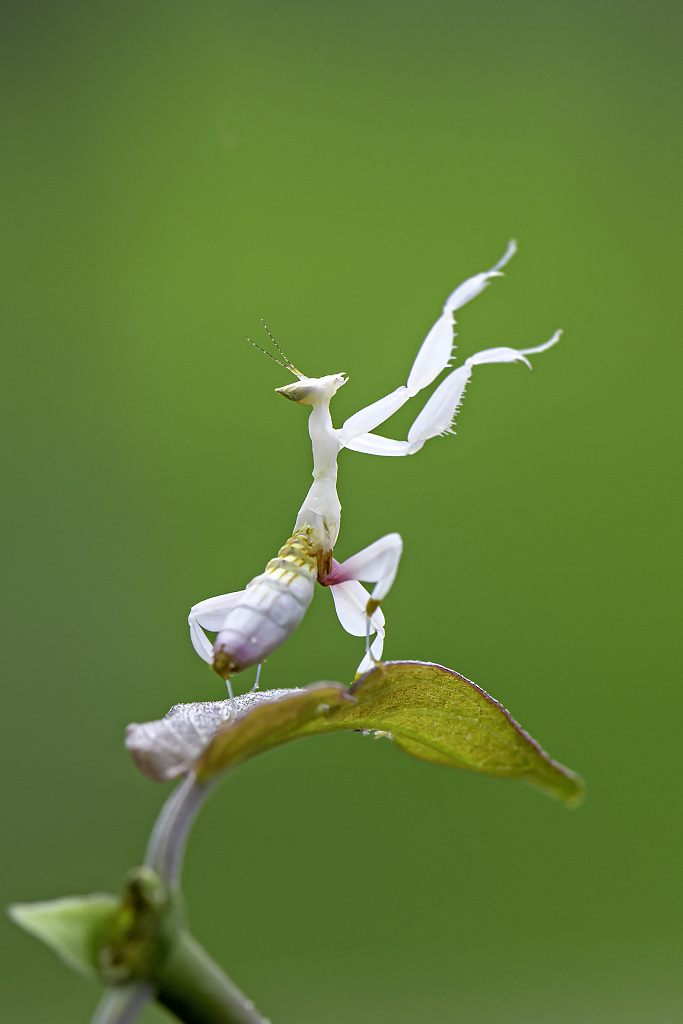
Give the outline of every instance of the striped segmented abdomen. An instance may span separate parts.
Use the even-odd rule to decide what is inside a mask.
[[[280,550],[277,556],[269,561],[263,573],[250,580],[238,604],[230,611],[215,640],[213,667],[224,678],[260,662],[285,642],[300,623],[312,599],[318,572],[319,544],[313,541],[310,527],[295,532]]]

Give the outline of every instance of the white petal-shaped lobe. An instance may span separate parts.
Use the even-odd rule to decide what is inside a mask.
[[[245,590],[209,598],[200,602],[191,609],[191,616],[205,629],[213,631],[219,631],[225,623],[228,613],[236,607],[244,596]]]
[[[343,629],[351,635],[358,636],[365,636],[367,629],[366,623],[367,617],[366,612],[367,604],[370,598],[368,591],[358,581],[348,581],[330,587],[335,605],[335,610]],[[382,629],[384,625],[384,615],[379,607],[373,613],[371,620],[371,632]]]
[[[403,548],[402,539],[398,533],[392,533],[384,536],[343,562],[333,570],[332,576],[341,582],[345,580],[360,580],[376,583],[372,596],[373,600],[380,601],[387,595],[395,579]]]
[[[194,649],[199,656],[209,664],[213,664],[213,648],[206,635],[196,620],[195,620],[191,614],[188,620],[190,628],[190,633],[191,639]]]
[[[437,320],[428,333],[419,350],[410,372],[407,383],[408,390],[412,396],[433,382],[436,378],[447,366],[453,350],[453,315],[449,312],[444,314]]]

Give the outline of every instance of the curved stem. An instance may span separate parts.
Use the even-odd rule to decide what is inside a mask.
[[[184,853],[190,829],[201,806],[213,788],[215,780],[199,782],[194,773],[190,773],[174,791],[164,805],[154,826],[148,845],[144,863],[158,873],[172,889],[177,887],[179,883]]]
[[[91,1024],[134,1024],[142,1010],[155,996],[154,986],[146,982],[135,982],[129,985],[109,989],[102,998],[91,1021]]]
[[[97,1009],[91,1024],[133,1024],[149,1000],[154,999],[187,1024],[269,1024],[245,995],[234,984],[177,919],[164,954],[158,961],[152,956],[148,968],[147,980],[113,988],[105,995]],[[200,808],[218,780],[198,781],[195,773],[190,773],[174,791],[163,806],[152,831],[145,858],[145,866],[153,870],[171,890],[178,891],[184,853],[190,829]]]
[[[177,934],[167,957],[154,974],[157,1001],[187,1024],[271,1024],[259,1012],[251,1001],[233,983],[193,937],[182,928]]]
[[[152,985],[151,991],[158,1002],[188,1024],[270,1024],[186,930],[180,927],[173,936],[168,953],[154,970],[150,978]],[[194,773],[190,773],[174,791],[164,805],[154,826],[147,849],[145,864],[163,878],[171,890],[179,887],[183,857],[190,829],[200,808],[218,780],[198,781]],[[136,1016],[98,1019],[92,1024],[132,1024]]]

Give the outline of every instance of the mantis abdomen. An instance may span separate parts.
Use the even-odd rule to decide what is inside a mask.
[[[318,572],[318,546],[312,539],[308,528],[296,532],[279,551],[277,556],[269,561],[264,571],[250,582],[240,596],[239,602],[229,611],[216,639],[213,649],[213,669],[224,678],[258,663],[283,644],[299,625],[312,599]]]

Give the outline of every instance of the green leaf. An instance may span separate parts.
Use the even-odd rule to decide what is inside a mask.
[[[387,735],[401,749],[415,757],[433,763],[504,778],[521,779],[574,807],[582,801],[585,787],[579,776],[551,759],[498,702],[473,683],[450,669],[427,662],[385,662],[364,675],[348,691],[339,683],[320,682],[303,689],[262,691],[225,701],[175,706],[163,720],[129,726],[127,744],[140,770],[158,782],[195,770],[200,779],[210,778],[259,753],[299,737],[343,730],[365,730]]]
[[[288,738],[288,730],[301,715],[301,722],[344,700],[351,700],[345,687],[338,683],[317,683],[306,689],[296,688],[251,692],[220,701],[174,705],[162,719],[129,725],[126,732],[126,744],[139,770],[154,781],[167,781],[185,774],[194,767],[218,732],[257,712],[257,718],[250,725],[229,733],[229,744],[235,744],[235,756],[228,755],[226,767],[251,754],[243,751],[244,757],[236,751],[247,735],[259,736],[267,726],[276,730],[285,727],[285,738],[274,741],[271,746]],[[258,710],[263,704],[278,706],[261,717]]]
[[[333,708],[353,702],[348,690],[340,684],[320,682],[296,691],[285,691],[283,696],[260,703],[234,720],[221,727],[194,766],[199,780],[207,779],[239,764],[251,757],[304,734],[302,730],[310,723],[313,727],[313,732],[317,731],[315,727]]]
[[[384,663],[363,676],[349,690],[358,702],[331,709],[328,715],[301,727],[300,735],[352,729],[378,731],[388,734],[396,746],[415,757],[432,763],[510,779],[522,779],[573,808],[581,803],[586,787],[578,775],[553,760],[512,717],[506,709],[479,687],[456,672],[436,664],[406,661]]]
[[[111,919],[119,904],[119,900],[114,895],[97,893],[86,896],[70,897],[34,903],[13,904],[8,909],[9,916],[16,924],[48,945],[72,968],[90,978],[99,977],[99,952],[104,935]]]

